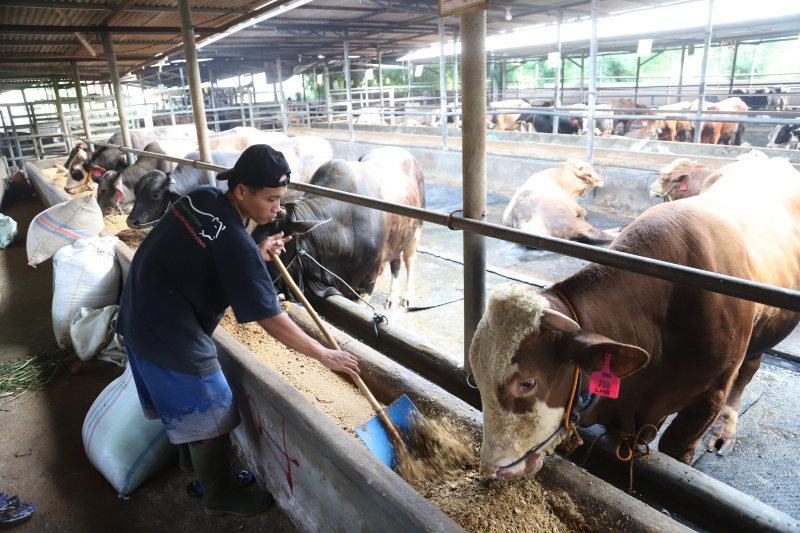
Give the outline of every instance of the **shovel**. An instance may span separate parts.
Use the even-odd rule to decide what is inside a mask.
[[[391,468],[395,465],[397,458],[394,450],[398,447],[403,447],[407,445],[401,434],[411,436],[413,429],[414,421],[422,418],[421,414],[408,397],[403,395],[384,410],[377,401],[361,378],[357,374],[353,379],[363,396],[367,399],[377,416],[357,427],[355,431],[370,451]],[[326,339],[331,348],[339,350],[338,344],[328,330],[298,287],[294,282],[277,254],[270,253],[273,262],[280,271],[293,292],[306,309]]]

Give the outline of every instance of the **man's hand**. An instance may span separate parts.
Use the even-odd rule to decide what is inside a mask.
[[[337,350],[326,349],[317,360],[328,368],[335,371],[345,372],[354,378],[359,374],[358,361],[352,354],[341,350]]]
[[[277,233],[279,234],[269,236],[263,241],[258,246],[265,261],[271,261],[272,259],[270,254],[273,253],[279,255],[283,250],[285,243],[289,242],[292,238],[291,236],[283,237],[283,232]]]

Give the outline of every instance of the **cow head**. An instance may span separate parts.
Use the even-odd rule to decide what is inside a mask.
[[[641,122],[643,128],[647,133],[648,138],[653,139],[657,139],[662,132],[662,121],[658,120],[645,120]]]
[[[286,243],[280,257],[290,275],[301,291],[305,292],[307,286],[316,297],[325,297],[342,294],[334,286],[336,282],[328,273],[320,269],[313,261],[302,257],[298,258],[298,246],[316,257],[314,242],[300,237],[327,223],[332,219],[322,220],[305,220],[299,219],[293,203],[289,203],[276,220],[268,224],[256,226],[251,235],[255,242],[259,244],[269,236],[283,232],[284,236],[292,236],[291,240]],[[281,292],[290,298],[294,297],[283,279],[275,283]],[[268,269],[273,280],[277,280],[281,274],[274,265],[268,263]]]
[[[141,228],[150,226],[157,222],[166,211],[171,203],[177,200],[181,195],[176,186],[176,181],[160,170],[151,170],[142,177],[135,185],[134,192],[135,201],[127,220],[127,225],[132,228]]]
[[[574,174],[582,182],[577,192],[581,196],[585,196],[591,189],[603,187],[604,182],[601,176],[595,172],[589,163],[576,159],[568,159],[564,164],[566,168]]]
[[[106,171],[100,179],[97,190],[97,202],[104,216],[110,214],[114,213],[119,211],[120,204],[124,196],[121,187],[121,177],[119,172],[115,171]]]
[[[693,174],[696,169],[706,169],[709,167],[698,165],[696,161],[692,161],[686,158],[679,158],[674,161],[660,170],[658,178],[650,187],[650,197],[659,197],[667,201],[671,201],[688,197],[697,193],[690,191],[690,185]]]
[[[70,177],[76,182],[84,183],[89,173],[83,169],[83,163],[91,157],[90,149],[86,143],[81,142],[74,146],[67,159],[65,166],[69,171]]]
[[[578,324],[566,316],[551,309],[547,298],[532,289],[516,284],[507,283],[497,286],[490,295],[486,311],[478,326],[470,348],[470,363],[481,397],[484,418],[481,458],[483,468],[495,477],[512,478],[536,473],[542,466],[545,455],[552,455],[556,447],[570,435],[566,430],[557,431],[559,427],[563,428],[566,406],[571,395],[575,366],[579,366],[586,378],[582,382],[588,385],[588,373],[603,369],[606,352],[611,354],[611,372],[622,378],[644,367],[649,361],[649,354],[637,347],[618,343],[606,337],[582,330]],[[542,444],[541,448],[520,462],[528,453]]]

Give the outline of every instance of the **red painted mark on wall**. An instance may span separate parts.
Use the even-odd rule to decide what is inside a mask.
[[[286,441],[285,420],[281,416],[282,432],[280,442],[271,436],[267,431],[262,418],[258,406],[249,394],[247,396],[249,404],[255,408],[255,412],[258,424],[259,434],[263,436],[268,445],[270,451],[285,475],[291,493],[293,496],[293,488],[292,465],[299,468],[299,462],[295,459],[289,456]]]

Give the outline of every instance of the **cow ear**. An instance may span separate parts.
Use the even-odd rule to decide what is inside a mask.
[[[117,191],[120,196],[124,197],[122,178],[121,174],[118,173],[114,181],[114,187]]]
[[[308,233],[317,227],[326,223],[333,219],[330,218],[329,219],[322,221],[291,220],[286,222],[283,229],[285,235],[295,235]]]
[[[645,367],[650,362],[650,354],[637,346],[619,343],[601,335],[582,331],[573,336],[569,344],[570,359],[584,370],[591,373],[603,369],[605,361],[605,354],[611,354],[610,370],[615,376],[623,378]]]
[[[549,330],[567,333],[573,333],[579,331],[580,327],[576,322],[559,312],[545,307],[543,311],[542,321],[541,326]]]

